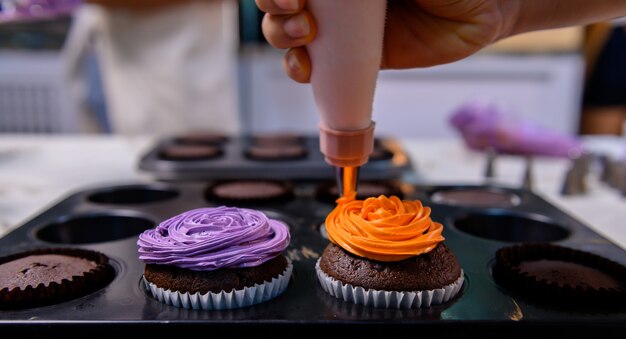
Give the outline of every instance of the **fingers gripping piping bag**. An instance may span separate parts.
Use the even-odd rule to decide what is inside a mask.
[[[338,185],[341,195],[355,193],[358,176],[358,168],[367,162],[369,156],[373,149],[374,135],[374,123],[371,119],[374,93],[381,61],[386,8],[386,0],[310,0],[308,4],[309,9],[316,19],[318,29],[317,36],[307,47],[312,63],[311,82],[316,103],[320,116],[320,148],[327,162],[336,168]]]

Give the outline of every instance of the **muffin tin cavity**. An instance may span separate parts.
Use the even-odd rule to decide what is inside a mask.
[[[90,202],[102,204],[140,204],[164,201],[173,199],[180,195],[178,191],[172,189],[156,188],[145,186],[129,186],[127,187],[120,187],[101,190],[90,195],[87,198]]]
[[[477,237],[507,242],[518,242],[522,243],[531,242],[544,242],[557,241],[565,239],[570,235],[569,230],[555,223],[548,218],[530,214],[519,214],[503,211],[483,213],[471,213],[457,218],[454,222],[454,226],[459,230]]]
[[[626,252],[532,192],[514,188],[459,185],[426,185],[397,179],[363,179],[362,183],[369,180],[395,183],[404,193],[404,200],[420,199],[431,211],[432,220],[442,223],[445,245],[453,252],[465,274],[462,292],[444,305],[408,310],[394,310],[362,306],[337,299],[323,290],[316,275],[315,264],[329,242],[325,237],[324,220],[334,207],[334,202],[321,201],[317,194],[318,185],[333,178],[296,180],[283,175],[287,168],[274,171],[274,162],[267,162],[267,168],[254,170],[254,174],[267,174],[269,178],[242,175],[231,168],[236,177],[182,182],[127,183],[87,189],[73,194],[0,239],[0,257],[35,248],[59,244],[55,247],[97,250],[110,258],[116,275],[105,288],[72,301],[17,311],[0,310],[0,330],[5,337],[16,337],[28,329],[31,333],[59,337],[84,326],[86,320],[93,331],[115,335],[121,324],[127,324],[130,330],[140,329],[145,336],[162,337],[165,324],[171,330],[170,334],[193,333],[198,330],[231,335],[257,336],[261,333],[283,333],[291,336],[294,329],[320,336],[339,330],[355,335],[355,329],[367,335],[373,330],[405,336],[408,332],[438,337],[458,337],[479,325],[482,334],[488,337],[501,337],[503,333],[516,333],[525,338],[543,335],[548,328],[568,337],[587,337],[626,332],[626,311],[605,312],[604,308],[593,314],[539,305],[526,296],[514,295],[511,289],[496,282],[491,272],[497,251],[513,242],[558,242],[558,245],[588,251],[626,266]],[[222,205],[254,209],[264,212],[269,218],[282,221],[289,227],[291,242],[283,253],[293,264],[293,275],[284,293],[268,302],[239,309],[219,311],[186,310],[164,304],[145,293],[145,286],[139,283],[146,265],[138,259],[137,234],[183,212],[204,207]],[[244,182],[276,182],[288,184],[289,199],[232,200],[227,202],[212,197],[211,189],[223,183]],[[468,188],[509,193],[521,200],[518,205],[504,208],[482,207],[436,203],[430,200],[431,192],[460,191]],[[234,154],[241,155],[241,149],[232,148],[238,139],[225,142],[225,157],[209,161],[219,162]],[[255,192],[247,186],[240,191]],[[284,187],[280,185],[276,192],[283,192]]]
[[[105,242],[123,239],[137,235],[155,226],[155,222],[146,218],[134,215],[114,214],[87,214],[89,215],[74,216],[66,218],[62,218],[36,231],[35,236],[37,239],[56,244],[88,244]]]
[[[458,206],[486,208],[495,207],[503,208],[512,207],[520,204],[521,200],[518,195],[501,190],[490,188],[463,188],[459,189],[449,189],[437,191],[431,194],[431,200],[436,203]]]

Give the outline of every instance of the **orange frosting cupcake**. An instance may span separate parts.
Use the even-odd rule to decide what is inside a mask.
[[[395,196],[387,197],[383,195],[362,200],[355,200],[354,195],[349,197],[343,197],[337,200],[338,205],[326,218],[326,228],[330,241],[355,255],[378,261],[399,261],[431,251],[441,242],[445,240],[442,235],[443,225],[433,221],[430,217],[431,209],[422,205],[420,201],[403,201]]]

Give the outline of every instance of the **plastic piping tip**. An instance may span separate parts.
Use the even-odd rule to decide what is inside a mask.
[[[375,123],[372,122],[369,127],[359,130],[337,130],[331,129],[320,123],[320,151],[324,154],[326,162],[337,167],[359,167],[367,163],[369,157],[373,150],[374,142],[374,131]]]

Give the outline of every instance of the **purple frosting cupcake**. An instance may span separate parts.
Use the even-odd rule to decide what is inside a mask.
[[[281,294],[287,287],[293,266],[282,253],[289,246],[290,236],[288,228],[283,222],[269,218],[261,211],[249,209],[222,206],[213,208],[202,208],[189,211],[173,217],[159,224],[156,229],[148,230],[138,237],[139,257],[146,265],[144,273],[144,281],[152,296],[162,302],[179,307],[210,310],[242,307],[266,301]]]

